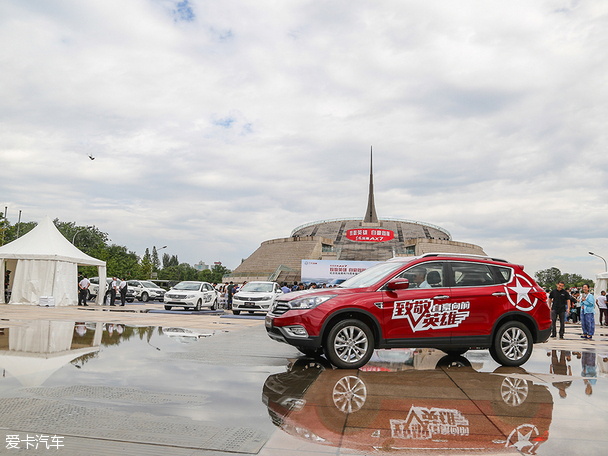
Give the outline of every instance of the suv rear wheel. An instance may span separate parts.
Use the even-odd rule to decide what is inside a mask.
[[[348,319],[337,323],[329,332],[324,348],[327,357],[336,367],[343,368],[358,369],[366,364],[372,356],[374,348],[374,339],[373,334],[369,327],[364,323],[355,319]]]
[[[531,356],[533,345],[532,337],[530,331],[523,323],[516,321],[510,321],[501,326],[495,335],[492,347],[491,346],[490,353],[494,360],[500,364],[506,366],[519,366],[525,363]]]

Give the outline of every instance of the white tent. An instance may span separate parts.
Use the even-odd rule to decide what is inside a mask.
[[[38,305],[41,296],[53,296],[56,306],[77,305],[77,265],[98,266],[101,289],[97,296],[97,304],[101,303],[105,293],[106,275],[106,263],[85,254],[73,245],[58,231],[50,217],[46,216],[34,229],[12,242],[0,248],[0,278],[5,276],[5,267],[12,271],[9,287],[12,291],[10,300],[10,304],[19,304]],[[4,293],[0,293],[0,303],[4,303]]]
[[[604,272],[604,273],[597,274],[596,279],[594,290],[595,294],[596,297],[600,295],[602,291],[606,291],[608,287],[608,272]]]

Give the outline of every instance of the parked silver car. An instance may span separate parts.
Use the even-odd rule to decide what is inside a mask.
[[[212,285],[206,282],[192,281],[182,281],[170,289],[164,296],[164,306],[166,310],[170,310],[174,307],[182,307],[186,310],[188,309],[199,310],[203,307],[209,308],[214,310],[218,308],[218,303],[219,293],[214,289]]]
[[[239,315],[241,311],[249,311],[250,313],[259,312],[268,312],[277,297],[283,295],[283,292],[278,284],[274,282],[264,281],[247,282],[233,297],[232,305],[233,315]]]

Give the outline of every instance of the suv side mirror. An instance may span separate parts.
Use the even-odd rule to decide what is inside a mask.
[[[387,288],[391,290],[398,290],[405,289],[409,288],[409,280],[405,278],[395,278],[390,280],[387,284]]]

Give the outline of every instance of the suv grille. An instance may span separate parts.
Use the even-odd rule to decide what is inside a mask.
[[[235,296],[235,300],[237,300],[247,302],[255,302],[264,300],[267,298],[261,297],[249,297]]]
[[[272,314],[277,315],[281,315],[285,313],[290,309],[289,305],[283,302],[276,302],[274,306],[271,311]]]

